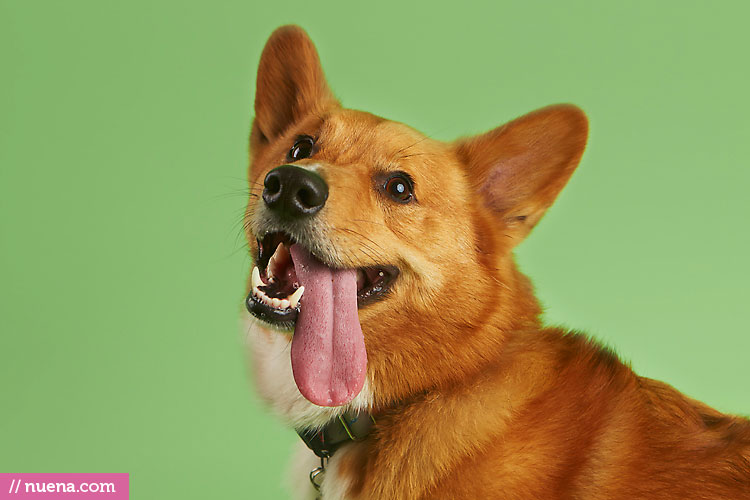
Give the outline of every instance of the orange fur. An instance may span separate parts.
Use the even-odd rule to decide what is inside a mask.
[[[342,108],[327,87],[314,46],[302,29],[284,26],[271,36],[260,61],[251,139],[250,198],[247,217],[248,241],[256,251],[253,228],[265,174],[282,163],[297,134],[307,134],[317,138],[315,155],[298,163],[316,166],[331,191],[325,208],[317,216],[321,247],[328,261],[345,268],[391,263],[401,270],[389,296],[358,311],[366,343],[376,428],[364,442],[349,444],[337,472],[348,481],[347,499],[483,498],[586,499],[750,499],[750,422],[742,418],[724,415],[661,383],[638,376],[613,354],[581,334],[542,326],[531,284],[515,267],[512,249],[535,225],[569,179],[581,158],[587,137],[587,120],[581,110],[568,104],[544,108],[481,136],[450,143],[435,141],[406,126],[370,114]],[[398,206],[374,190],[376,175],[398,169],[414,177],[416,202]]]

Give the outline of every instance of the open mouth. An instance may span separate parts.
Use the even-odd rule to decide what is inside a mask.
[[[350,402],[363,389],[367,368],[367,357],[364,338],[357,310],[366,304],[384,297],[398,274],[397,268],[391,266],[352,268],[340,268],[329,266],[284,232],[267,233],[258,243],[259,249],[257,264],[252,273],[252,289],[247,299],[247,308],[256,317],[282,329],[293,330],[290,353],[293,375],[300,393],[312,403],[322,406],[339,406]]]
[[[258,243],[259,252],[255,267],[252,272],[251,291],[247,299],[247,308],[254,316],[279,328],[286,329],[293,329],[305,298],[305,287],[301,284],[297,274],[297,266],[301,264],[294,261],[292,247],[297,246],[299,251],[309,252],[305,249],[299,249],[300,245],[288,234],[281,232],[273,232],[265,235]],[[358,309],[382,298],[386,295],[398,274],[398,270],[395,266],[384,265],[356,268],[356,303]]]

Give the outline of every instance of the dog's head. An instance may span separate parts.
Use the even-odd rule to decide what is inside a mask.
[[[303,396],[321,406],[344,405],[359,393],[367,375],[376,389],[375,400],[382,404],[477,371],[501,349],[506,331],[536,324],[539,308],[524,277],[516,271],[511,251],[537,223],[563,187],[581,159],[587,136],[587,119],[575,106],[559,105],[538,110],[480,136],[448,143],[433,140],[402,124],[362,112],[342,108],[327,86],[314,45],[301,28],[284,26],[271,36],[262,54],[257,79],[254,120],[251,134],[250,197],[244,225],[257,263],[249,282],[248,310],[258,318],[277,327],[280,335],[292,335],[291,355],[294,377]]]

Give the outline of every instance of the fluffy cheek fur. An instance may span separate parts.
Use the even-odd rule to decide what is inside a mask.
[[[361,393],[347,405],[339,407],[321,407],[310,402],[301,395],[293,378],[290,353],[291,341],[286,334],[273,330],[251,316],[246,312],[243,316],[243,329],[246,333],[245,340],[251,359],[255,381],[258,391],[276,413],[289,425],[295,428],[308,428],[321,427],[331,420],[350,410],[371,410],[373,399],[372,384],[368,375]]]

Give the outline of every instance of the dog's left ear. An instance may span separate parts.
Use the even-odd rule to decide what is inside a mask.
[[[454,146],[456,154],[466,167],[470,180],[486,206],[505,221],[507,234],[519,243],[540,219],[565,185],[580,161],[587,140],[588,124],[585,114],[577,107],[570,105],[556,105],[537,110],[480,136],[457,141]]]
[[[308,114],[321,111],[333,106],[340,106],[328,87],[316,48],[304,30],[297,26],[290,25],[279,28],[272,33],[263,50],[258,68],[255,101],[255,114],[251,134],[251,149],[255,151],[282,134],[290,126]]]

